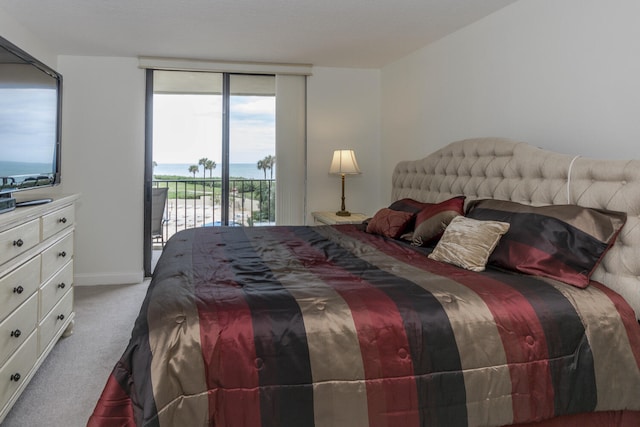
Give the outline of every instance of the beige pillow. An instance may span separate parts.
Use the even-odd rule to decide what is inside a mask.
[[[483,271],[490,255],[503,235],[508,231],[510,224],[496,221],[481,221],[462,216],[458,216],[453,219],[445,230],[440,240],[433,251],[428,257],[435,260],[452,264],[473,271]]]

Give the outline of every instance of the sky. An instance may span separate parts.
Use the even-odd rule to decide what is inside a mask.
[[[153,141],[154,149],[153,160],[159,164],[168,163],[188,163],[197,165],[199,159],[205,157],[221,165],[222,115],[222,97],[218,95],[190,95],[154,94]],[[231,118],[230,125],[230,163],[255,163],[269,155],[275,156],[275,97],[241,96],[233,96],[230,101]]]

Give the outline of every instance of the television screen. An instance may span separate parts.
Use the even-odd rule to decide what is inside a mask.
[[[0,38],[0,194],[54,185],[59,182],[60,160],[60,142],[59,138],[60,120],[60,104],[61,76],[5,40]]]

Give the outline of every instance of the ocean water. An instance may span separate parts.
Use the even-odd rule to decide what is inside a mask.
[[[265,179],[264,171],[257,168],[257,162],[255,163],[231,163],[229,166],[229,174],[231,178],[261,179]],[[158,164],[154,169],[154,175],[172,175],[188,177],[193,177],[193,173],[189,173],[189,168],[192,164],[187,163],[183,164],[173,163],[171,164]],[[216,177],[221,177],[221,165],[218,165],[212,172],[211,176]],[[203,168],[199,165],[199,171],[195,175],[196,178],[203,178]],[[266,176],[267,180],[271,178],[271,171],[267,169]],[[206,179],[210,177],[210,171],[207,170],[205,174]],[[275,166],[272,173],[275,180]]]
[[[52,163],[21,162],[5,161],[0,160],[0,177],[16,175],[34,175],[51,173],[53,169]],[[270,175],[268,171],[266,175]]]

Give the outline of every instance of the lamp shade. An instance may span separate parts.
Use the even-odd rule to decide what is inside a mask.
[[[347,149],[341,150],[335,150],[333,156],[331,164],[329,174],[338,174],[342,175],[351,174],[360,174],[361,172],[358,166],[354,151]]]

